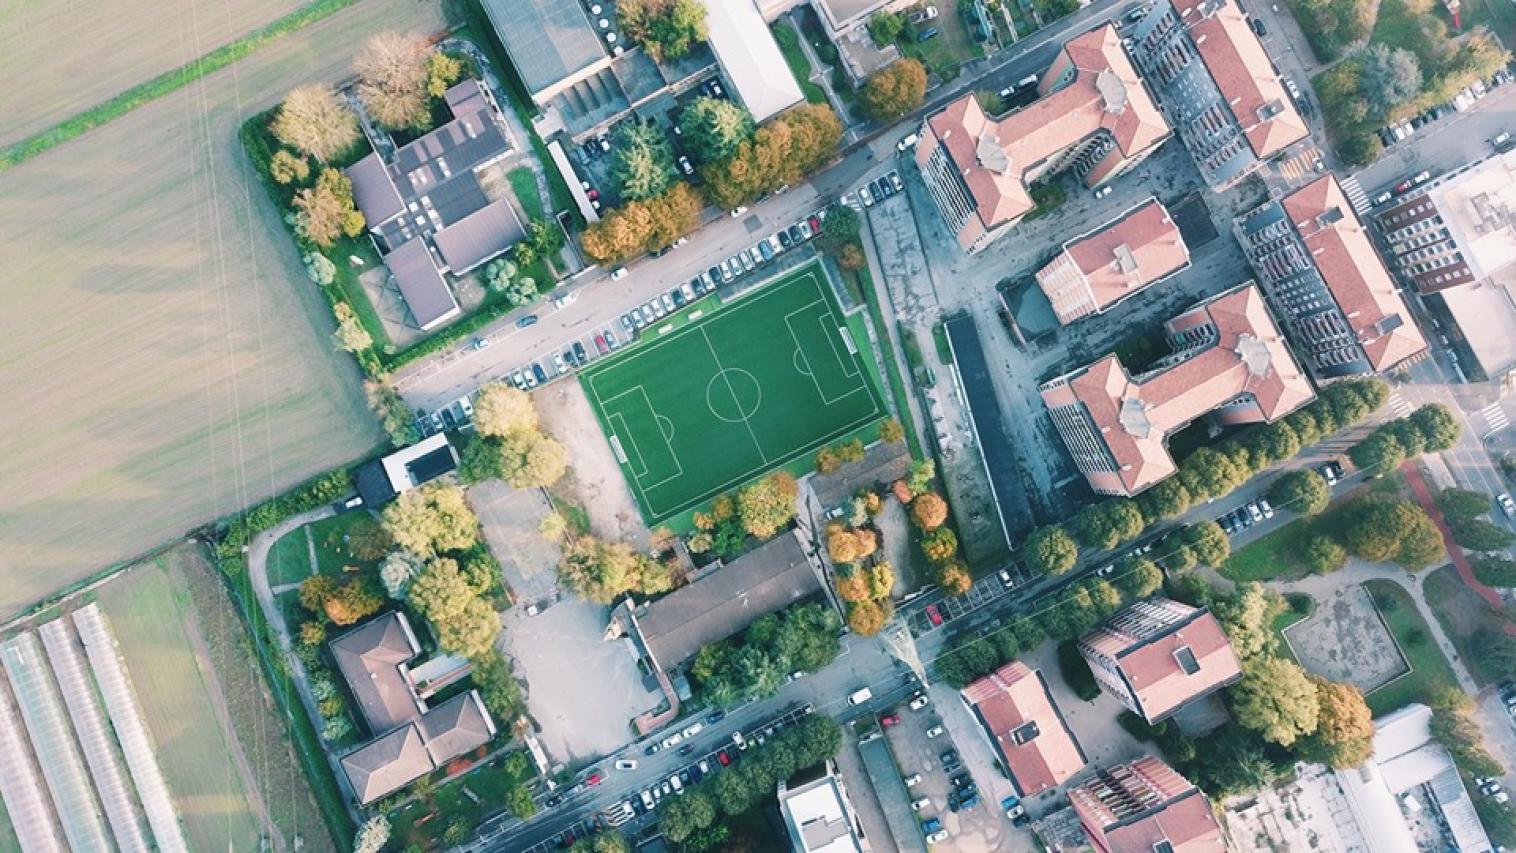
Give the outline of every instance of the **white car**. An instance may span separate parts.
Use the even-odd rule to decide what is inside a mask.
[[[903,779],[904,784],[909,788],[919,784],[922,780],[922,776],[919,774],[911,774]]]
[[[1495,498],[1503,513],[1509,518],[1516,518],[1516,504],[1508,493],[1502,493]]]
[[[928,835],[925,840],[929,844],[933,844],[945,841],[949,836],[947,829],[942,829]]]
[[[926,706],[930,702],[929,697],[922,693],[917,693],[909,703],[908,707],[912,710],[918,710]]]
[[[871,690],[866,687],[858,690],[849,695],[847,699],[849,705],[855,706],[863,704],[873,698]]]
[[[661,743],[663,748],[670,748],[679,744],[684,740],[684,734],[677,732],[664,739]]]
[[[684,729],[681,734],[682,734],[684,738],[692,738],[704,729],[704,724],[697,721]]]
[[[858,189],[858,195],[865,207],[871,207],[875,202],[873,195],[866,184]]]
[[[620,759],[615,762],[615,769],[623,771],[631,771],[636,770],[638,766],[638,762],[633,759]]]
[[[944,733],[944,728],[941,724],[930,727],[926,730],[925,734],[927,738],[936,738]]]
[[[919,134],[914,132],[899,140],[897,144],[897,150],[903,152],[912,148],[919,142]]]
[[[668,784],[672,786],[672,789],[675,794],[682,794],[684,790],[684,786],[677,773],[669,778]]]
[[[910,803],[913,811],[920,811],[931,806],[931,799],[923,797]]]
[[[625,267],[618,267],[610,272],[609,276],[610,280],[615,281],[625,277],[628,273]]]
[[[733,218],[738,218],[747,212],[748,208],[745,206],[740,206],[730,211],[729,215]]]

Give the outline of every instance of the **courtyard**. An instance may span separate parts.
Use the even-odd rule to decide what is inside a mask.
[[[1335,681],[1349,681],[1366,694],[1407,673],[1408,666],[1381,617],[1368,591],[1360,584],[1338,586],[1318,598],[1314,615],[1286,628],[1283,634],[1298,662],[1309,671]]]

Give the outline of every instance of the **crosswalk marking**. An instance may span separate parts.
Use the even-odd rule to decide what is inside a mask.
[[[1403,397],[1398,391],[1392,391],[1389,397],[1389,402],[1393,413],[1398,417],[1406,417],[1412,413],[1413,408]]]
[[[1488,431],[1493,432],[1503,429],[1510,424],[1508,416],[1501,403],[1497,402],[1485,407],[1480,413],[1488,426]]]
[[[1339,184],[1349,200],[1353,208],[1360,216],[1366,214],[1371,206],[1367,195],[1355,177],[1349,176],[1340,180]]]

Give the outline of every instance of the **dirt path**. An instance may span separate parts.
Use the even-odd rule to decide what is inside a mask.
[[[201,632],[199,615],[194,607],[183,609],[184,625],[197,665],[208,688],[208,692],[218,723],[227,735],[231,753],[243,783],[251,808],[263,826],[265,835],[272,840],[275,850],[281,851],[287,850],[282,831],[274,821],[262,794],[258,779],[248,758],[226,703],[226,695],[215,667],[209,649]],[[171,562],[164,565],[172,575],[175,586],[182,589],[188,586],[182,568]]]

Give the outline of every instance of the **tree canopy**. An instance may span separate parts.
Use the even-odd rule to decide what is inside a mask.
[[[1320,513],[1329,504],[1331,497],[1330,488],[1320,474],[1308,467],[1291,471],[1278,478],[1271,486],[1268,492],[1268,498],[1278,509],[1286,509],[1307,516]]]
[[[761,539],[769,538],[777,533],[795,517],[798,485],[792,475],[785,471],[780,470],[739,490],[737,498],[737,508],[744,527],[749,533]]]
[[[1371,756],[1374,730],[1373,716],[1361,692],[1352,683],[1334,682],[1315,676],[1310,677],[1316,686],[1319,715],[1317,730],[1301,740],[1300,747],[1303,757],[1341,769],[1357,767]]]
[[[684,143],[698,165],[727,161],[736,153],[739,146],[753,137],[755,125],[750,114],[739,105],[730,100],[704,96],[695,98],[680,114],[679,123]]]
[[[611,604],[628,591],[651,595],[672,589],[674,580],[671,569],[648,555],[635,551],[625,543],[604,541],[591,536],[579,536],[565,549],[559,565],[559,577],[583,596],[600,604]]]
[[[1075,566],[1078,556],[1078,546],[1062,527],[1054,525],[1036,528],[1024,539],[1021,551],[1028,568],[1037,574],[1048,575],[1062,574]]]
[[[478,519],[468,504],[461,488],[441,483],[432,483],[404,492],[382,511],[384,524],[394,542],[404,550],[428,558],[440,552],[463,551],[478,542]]]
[[[1299,665],[1287,659],[1271,656],[1258,656],[1244,662],[1244,678],[1232,688],[1233,715],[1240,725],[1258,731],[1265,740],[1287,747],[1295,743],[1297,739],[1315,732],[1319,726],[1320,708],[1316,685]]]
[[[903,58],[870,76],[859,93],[859,98],[870,117],[881,123],[891,122],[903,116],[921,104],[926,90],[927,76],[924,66],[917,59]]]
[[[807,104],[788,110],[759,127],[751,139],[740,144],[730,158],[705,165],[700,171],[708,193],[715,202],[725,208],[733,208],[750,202],[816,171],[835,156],[842,138],[842,124],[831,108],[823,104]]]
[[[499,382],[490,382],[481,387],[473,402],[473,422],[477,435],[504,437],[519,429],[536,429],[539,417],[529,395],[515,387]]]
[[[649,55],[659,62],[679,58],[687,54],[693,45],[707,39],[706,8],[699,0],[620,0],[616,6],[618,21],[623,32],[634,41],[642,45]]]
[[[378,125],[387,129],[423,129],[430,125],[429,85],[432,76],[429,61],[433,51],[426,37],[418,33],[381,32],[370,37],[355,55],[353,65],[359,80],[357,89],[359,97],[368,113]]]
[[[655,124],[629,120],[619,125],[614,137],[611,167],[611,175],[622,198],[633,201],[645,201],[662,195],[679,179],[672,148],[662,128]]]
[[[1417,94],[1422,86],[1422,73],[1416,56],[1409,51],[1376,42],[1364,49],[1359,59],[1360,66],[1359,83],[1360,91],[1373,114],[1381,115]]]
[[[360,134],[357,117],[332,87],[316,84],[311,84],[298,87],[290,91],[278,109],[271,125],[271,131],[281,142],[300,152],[324,162],[332,160],[345,152],[359,140]]]

